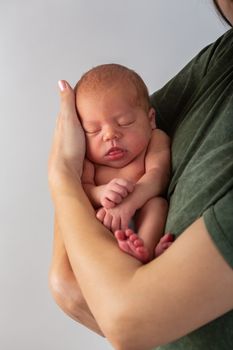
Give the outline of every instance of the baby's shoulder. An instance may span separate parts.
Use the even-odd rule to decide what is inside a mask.
[[[152,132],[151,138],[147,149],[147,154],[152,151],[153,152],[157,152],[157,150],[165,149],[166,148],[170,148],[170,139],[169,137],[163,130],[155,128]]]
[[[155,138],[158,139],[164,139],[169,140],[169,136],[162,130],[158,128],[156,128],[152,130],[151,141],[155,139]]]

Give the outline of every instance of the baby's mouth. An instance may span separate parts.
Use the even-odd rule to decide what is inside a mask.
[[[121,148],[117,147],[113,147],[109,149],[106,155],[114,154],[119,152],[123,152],[123,150]]]
[[[122,158],[124,156],[125,152],[126,151],[118,147],[113,147],[111,148],[110,148],[106,154],[106,157],[112,160],[116,160]]]

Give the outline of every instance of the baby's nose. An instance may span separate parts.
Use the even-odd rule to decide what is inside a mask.
[[[119,139],[121,137],[121,133],[116,128],[110,127],[111,128],[107,128],[104,133],[103,138],[104,141],[108,141],[114,139]]]

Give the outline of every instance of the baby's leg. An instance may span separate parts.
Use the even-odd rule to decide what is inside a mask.
[[[167,202],[164,198],[160,197],[154,197],[145,203],[145,204],[138,212],[136,218],[136,224],[138,231],[138,237],[141,238],[144,243],[144,247],[148,250],[149,255],[148,262],[154,258],[154,254],[155,248],[163,234],[167,216],[168,206]]]
[[[121,250],[130,255],[136,258],[140,261],[144,263],[148,262],[149,260],[149,253],[148,249],[144,246],[144,243],[142,239],[138,237],[138,235],[131,229],[127,229],[125,230],[118,230],[114,232],[116,238],[118,242],[118,244]]]
[[[135,219],[135,223],[137,228],[138,234],[136,234],[133,230],[129,229],[122,231],[116,231],[115,236],[121,249],[125,252],[135,257],[139,260],[144,263],[149,261],[154,258],[154,253],[155,247],[163,234],[164,230],[165,223],[167,215],[168,206],[166,200],[160,197],[154,197],[145,203],[145,204],[138,212]]]
[[[174,235],[170,233],[166,233],[160,240],[156,247],[155,248],[155,257],[157,257],[163,253],[173,243],[175,237]]]

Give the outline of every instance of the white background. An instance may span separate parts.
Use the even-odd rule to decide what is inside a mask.
[[[47,184],[47,160],[55,121],[59,106],[57,83],[58,79],[67,79],[73,85],[86,70],[98,64],[113,62],[124,64],[134,69],[143,77],[151,92],[159,88],[177,72],[201,49],[219,36],[228,29],[218,18],[210,0],[97,0],[0,0],[0,158],[1,162],[0,181],[0,308],[0,349],[5,350],[42,350],[112,349],[106,340],[101,338],[70,319],[58,309],[49,293],[47,279],[51,253],[53,224],[53,210]]]

